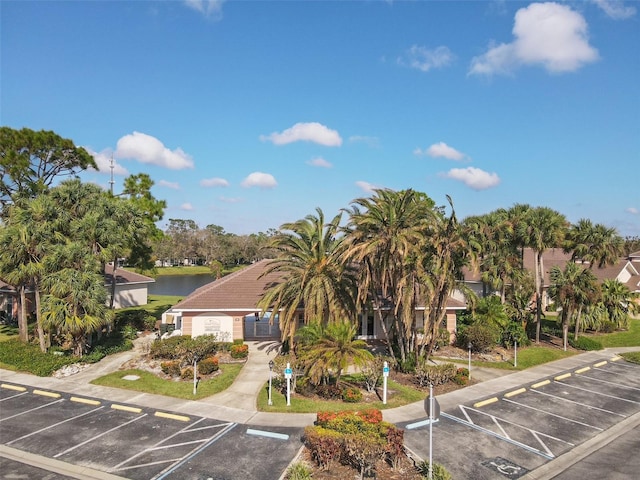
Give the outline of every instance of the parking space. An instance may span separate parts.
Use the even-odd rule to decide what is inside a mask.
[[[560,373],[532,384],[522,386],[442,412],[439,421],[432,425],[433,459],[447,467],[455,478],[495,479],[504,478],[518,478],[580,445],[640,411],[640,366],[614,359],[585,365],[576,369]],[[415,422],[400,426],[409,427],[405,434],[405,444],[422,458],[429,458],[428,444],[429,426]]]
[[[283,427],[262,429],[210,418],[185,416],[171,412],[151,410],[128,404],[117,404],[94,398],[84,398],[10,384],[2,384],[0,390],[0,437],[2,444],[22,451],[136,480],[157,479],[231,479],[240,478],[251,479],[278,478],[299,449],[301,429]]]

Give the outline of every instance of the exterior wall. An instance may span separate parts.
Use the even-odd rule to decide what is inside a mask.
[[[117,285],[116,287],[114,305],[115,308],[122,308],[134,306],[146,305],[148,302],[148,288],[146,284],[138,284],[136,285]],[[110,286],[108,289],[110,295]]]
[[[194,338],[203,335],[216,335],[220,341],[232,341],[234,332],[234,317],[218,312],[206,312],[197,315],[191,318],[191,336]],[[182,334],[187,334],[184,330]]]

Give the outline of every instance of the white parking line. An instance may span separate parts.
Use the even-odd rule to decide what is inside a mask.
[[[597,395],[615,399],[623,401],[640,405],[640,402],[623,398],[617,396],[605,394],[591,389],[582,388],[571,384],[562,382],[558,382],[559,384],[579,390],[591,393]]]
[[[589,375],[585,375],[580,378],[606,384],[615,386],[620,388],[640,391],[640,388],[627,385],[600,379],[593,377]]]
[[[27,393],[25,390],[24,392],[18,393],[14,395],[9,396],[2,399],[0,399],[0,402],[2,402],[6,400],[8,400],[21,396],[25,395]]]
[[[53,458],[57,458],[70,452],[89,443],[102,437],[116,430],[128,425],[145,417],[147,414],[142,415],[134,418],[122,424],[112,428],[104,432],[94,436],[91,438],[72,447],[68,448],[68,449],[53,456]]]
[[[90,414],[103,408],[102,406],[99,407],[86,412],[69,418],[51,425],[32,432],[17,438],[5,444],[10,446],[11,444],[28,437],[38,434],[42,432],[58,426],[65,423]]]
[[[537,390],[531,390],[531,391],[541,395],[543,395],[563,401],[585,407],[591,409],[597,410],[602,412],[626,418],[627,416],[623,414],[598,407],[586,404],[562,397]]]
[[[591,425],[559,415],[540,409],[518,402],[508,399],[504,399],[504,401],[517,405],[554,417],[584,426],[590,428],[600,431],[604,429]]]
[[[0,423],[1,422],[26,414],[30,413],[37,410],[51,406],[64,401],[64,399],[57,399],[59,400],[52,401],[46,404],[27,410],[11,416],[0,419]]]

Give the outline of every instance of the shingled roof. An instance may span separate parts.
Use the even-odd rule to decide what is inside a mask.
[[[119,285],[128,284],[151,283],[155,282],[154,279],[119,267],[116,271],[116,284]],[[105,285],[111,285],[113,281],[113,265],[107,264],[104,269]]]
[[[172,311],[214,310],[218,311],[247,310],[255,310],[259,301],[267,289],[282,278],[282,274],[277,272],[271,273],[261,277],[266,270],[271,260],[262,260],[203,286],[197,289],[179,303],[173,306]]]

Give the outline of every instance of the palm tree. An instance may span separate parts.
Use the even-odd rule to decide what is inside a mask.
[[[536,296],[536,343],[540,342],[540,333],[542,309],[542,293],[544,274],[543,254],[547,249],[561,247],[567,227],[567,221],[563,215],[547,207],[536,207],[528,210],[522,217],[523,221],[516,226],[516,234],[524,246],[532,249],[534,253]]]
[[[81,356],[86,348],[87,336],[112,322],[113,313],[106,305],[106,293],[103,276],[99,272],[99,263],[95,256],[88,254],[82,243],[72,242],[65,245],[57,246],[54,252],[46,258],[47,269],[52,272],[43,279],[43,289],[47,292],[42,298],[43,322],[44,326],[72,336],[75,355]]]
[[[278,253],[277,258],[270,262],[263,275],[280,271],[284,276],[281,282],[270,288],[257,305],[264,311],[271,309],[279,315],[283,341],[286,337],[293,344],[297,321],[297,312],[303,307],[305,324],[316,318],[324,324],[334,322],[341,318],[353,318],[355,310],[356,278],[354,269],[340,261],[338,248],[340,244],[339,237],[341,214],[334,217],[330,222],[326,223],[322,209],[316,208],[317,215],[310,215],[299,221],[282,225],[280,234],[273,237],[271,245]]]
[[[565,351],[567,347],[568,330],[570,322],[575,321],[576,326],[579,326],[582,309],[589,304],[597,295],[598,291],[597,280],[592,271],[572,262],[568,262],[563,270],[556,266],[551,269],[550,275],[551,283],[549,287],[549,294],[561,309],[560,315],[563,329],[563,342]],[[575,336],[577,340],[577,332]]]
[[[402,362],[406,361],[408,353],[413,349],[410,340],[415,333],[415,311],[417,287],[418,259],[426,228],[434,216],[434,203],[430,198],[411,189],[397,192],[389,189],[377,189],[372,197],[355,199],[349,211],[349,220],[345,233],[343,261],[347,264],[355,264],[360,266],[358,297],[362,305],[371,305],[383,330],[388,346],[392,346],[391,329],[395,332]],[[395,359],[394,348],[389,348],[391,356]],[[386,315],[391,315],[391,326],[387,322]]]
[[[367,349],[367,343],[363,340],[356,339],[357,329],[356,325],[347,321],[338,321],[324,326],[318,322],[309,325],[300,330],[301,337],[305,339],[304,357],[307,361],[309,377],[316,380],[320,377],[326,377],[330,371],[335,372],[336,378],[335,383],[339,384],[342,373],[350,365],[362,366],[374,357]]]
[[[590,270],[596,265],[600,268],[609,265],[614,265],[622,255],[624,251],[624,240],[619,236],[614,228],[609,228],[601,224],[594,225],[589,219],[580,219],[577,224],[571,226],[567,232],[564,250],[572,253],[572,261],[581,260],[589,265]]]
[[[603,305],[606,310],[609,321],[615,323],[618,329],[629,329],[629,319],[630,315],[640,313],[640,306],[637,302],[640,297],[637,293],[631,291],[628,287],[617,280],[607,279],[602,283],[602,301]]]

